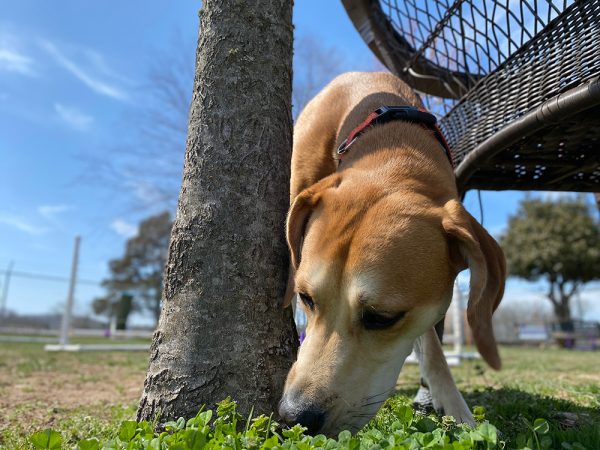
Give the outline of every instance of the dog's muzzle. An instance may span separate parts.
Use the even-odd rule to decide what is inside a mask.
[[[326,414],[319,405],[302,400],[301,395],[289,395],[287,392],[282,398],[279,405],[279,415],[285,424],[291,426],[299,424],[307,428],[308,434],[315,436],[323,426],[325,421]]]

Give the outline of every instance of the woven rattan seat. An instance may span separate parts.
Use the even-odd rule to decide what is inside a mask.
[[[600,0],[570,1],[540,0],[342,0],[353,23],[371,49],[386,67],[424,95],[426,106],[440,117],[440,125],[452,148],[457,166],[456,173],[460,189],[523,190],[551,190],[600,192]]]

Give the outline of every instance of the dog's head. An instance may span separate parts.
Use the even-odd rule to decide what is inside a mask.
[[[291,206],[287,223],[287,237],[295,274],[295,287],[308,318],[307,332],[296,362],[289,372],[279,413],[286,422],[304,424],[312,432],[334,433],[343,429],[357,429],[370,419],[393,390],[404,360],[411,352],[414,340],[442,318],[451,300],[453,281],[459,271],[470,266],[471,276],[468,317],[479,351],[492,367],[499,368],[500,362],[492,330],[491,317],[503,293],[505,274],[504,257],[498,245],[476,221],[454,200],[437,206],[429,199],[416,194],[384,192],[364,184],[358,189],[335,173],[300,193]]]

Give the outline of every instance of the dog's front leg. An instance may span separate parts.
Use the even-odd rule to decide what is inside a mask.
[[[427,384],[431,394],[434,408],[441,414],[453,416],[460,423],[466,423],[471,425],[475,425],[473,417],[465,401],[456,386],[446,361],[441,345],[434,328],[433,327],[415,341],[415,349],[419,362],[421,375]]]

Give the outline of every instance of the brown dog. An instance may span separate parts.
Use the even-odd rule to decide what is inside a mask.
[[[421,372],[430,389],[435,407],[463,422],[473,423],[471,413],[454,383],[433,327],[444,315],[451,300],[453,283],[458,273],[468,266],[471,272],[468,318],[479,351],[492,368],[500,368],[500,360],[492,330],[491,317],[503,294],[505,275],[505,261],[502,251],[494,240],[459,203],[453,169],[442,147],[432,132],[415,123],[396,121],[370,127],[352,144],[339,168],[335,150],[354,129],[379,107],[408,105],[423,108],[420,99],[407,85],[393,75],[385,73],[350,73],[338,77],[310,102],[298,118],[294,133],[291,182],[291,204],[287,224],[287,237],[291,253],[292,266],[287,301],[297,292],[308,317],[307,336],[289,373],[280,405],[280,415],[288,423],[302,423],[313,433],[333,434],[343,429],[357,430],[368,421],[394,389],[402,365],[414,347],[419,358]]]

